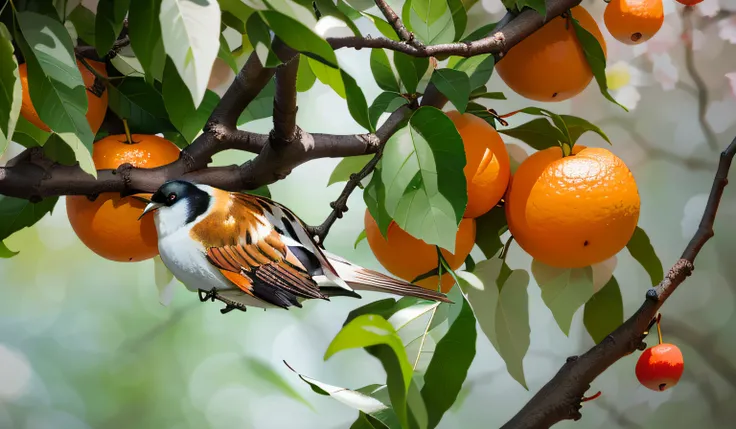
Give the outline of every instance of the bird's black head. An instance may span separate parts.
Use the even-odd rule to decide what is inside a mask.
[[[141,217],[147,213],[153,211],[159,211],[159,218],[165,218],[166,223],[182,226],[194,221],[197,217],[206,212],[210,204],[211,196],[207,191],[196,185],[190,182],[182,180],[173,180],[165,183],[152,195],[151,202],[144,211]]]

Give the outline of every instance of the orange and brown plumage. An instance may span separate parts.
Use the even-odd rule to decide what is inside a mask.
[[[223,312],[236,308],[243,310],[248,306],[288,308],[292,306],[301,307],[301,301],[311,299],[328,299],[332,296],[346,296],[361,297],[354,290],[368,290],[449,302],[444,295],[353,264],[320,248],[309,234],[306,225],[289,209],[267,198],[248,194],[225,191],[204,185],[197,185],[183,181],[172,181],[164,184],[154,195],[144,214],[153,211],[159,238],[159,249],[163,262],[188,289],[200,292],[200,300],[218,299],[229,305]]]

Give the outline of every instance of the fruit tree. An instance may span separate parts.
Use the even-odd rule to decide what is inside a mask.
[[[7,267],[24,247],[11,239],[49,216],[63,199],[70,228],[90,254],[124,267],[152,261],[162,298],[176,281],[161,261],[153,219],[141,216],[150,196],[167,180],[178,179],[271,198],[271,188],[301,166],[329,158],[338,159],[328,182],[343,188],[319,221],[306,227],[316,244],[334,253],[335,227],[361,193],[360,233],[352,248],[362,245],[384,273],[447,294],[452,304],[407,297],[332,298],[354,304],[323,353],[326,360],[356,348],[378,359],[386,375],[366,387],[339,388],[304,375],[296,365],[285,364],[293,381],[354,408],[352,428],[425,429],[437,428],[450,408],[460,405],[471,365],[487,365],[476,357],[476,343],[490,346],[516,384],[530,390],[524,360],[530,353],[530,280],[537,282],[543,302],[566,337],[579,321],[590,349],[554,363],[559,369],[503,427],[544,429],[562,421],[581,419],[588,402],[599,398],[591,384],[613,364],[629,365],[631,374],[652,396],[673,391],[687,374],[688,350],[667,334],[667,300],[693,272],[695,259],[712,236],[736,144],[721,139],[709,122],[706,83],[694,66],[693,47],[704,32],[693,29],[694,13],[707,2],[660,0],[553,0],[145,0],[56,1],[0,0],[0,156],[0,256]],[[660,74],[672,64],[662,60],[663,33],[673,19],[684,28],[675,43],[685,47],[685,58],[698,100],[697,120],[711,154],[685,163],[704,165],[712,184],[697,229],[679,258],[666,271],[641,219],[654,203],[641,189],[654,177],[635,177],[630,161],[592,112],[598,109],[615,109],[615,115],[634,115],[630,100],[618,96],[636,91],[629,68],[623,75],[608,60],[611,54],[657,58]],[[297,101],[322,85],[340,102],[319,103],[325,118],[345,112],[357,134],[328,134],[302,118]],[[648,289],[625,288],[615,264],[621,251],[646,271]],[[215,323],[247,325],[254,312],[209,321],[208,331],[220,330]],[[623,310],[622,290],[640,295],[639,307]],[[592,116],[572,114],[569,106],[586,97]],[[253,154],[239,164],[222,165],[213,158]],[[363,56],[368,84],[360,79],[355,54]],[[121,288],[104,297],[113,302],[134,290]],[[525,264],[508,262],[510,251],[528,256]],[[724,38],[733,37],[735,25],[718,23]],[[731,17],[702,12],[706,24]],[[253,124],[268,122],[269,133],[255,132]],[[262,378],[274,370],[252,363]],[[487,11],[494,7],[506,14],[495,20]],[[307,199],[294,213],[313,208]],[[166,375],[156,375],[159,385],[167,385]],[[270,366],[282,366],[276,352]],[[269,327],[285,319],[270,319]]]

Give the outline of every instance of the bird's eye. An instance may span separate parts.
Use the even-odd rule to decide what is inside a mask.
[[[176,194],[172,193],[168,195],[168,201],[170,202],[174,202],[176,200],[177,196]]]

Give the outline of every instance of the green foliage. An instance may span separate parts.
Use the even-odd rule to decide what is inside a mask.
[[[662,264],[654,249],[646,232],[642,228],[637,227],[631,239],[627,244],[627,248],[633,258],[637,260],[650,276],[651,284],[655,287],[664,277],[664,272]]]
[[[606,58],[603,50],[597,39],[593,35],[580,25],[580,23],[573,17],[571,21],[575,30],[578,39],[583,49],[587,61],[590,66],[601,93],[611,102],[618,105],[623,109],[628,112],[627,108],[619,103],[612,97],[608,91],[608,86],[605,72],[606,66]]]
[[[349,111],[354,120],[359,124],[371,132],[375,131],[374,123],[370,121],[368,106],[364,94],[355,80],[347,73],[343,70],[340,70],[340,74],[345,88],[346,99]]]
[[[3,154],[13,135],[20,113],[21,101],[22,93],[17,61],[13,53],[14,49],[11,40],[11,35],[6,26],[0,22],[0,83],[4,90],[0,92],[0,156]]]
[[[404,88],[407,93],[415,93],[417,90],[419,82],[426,72],[429,67],[429,59],[425,58],[416,58],[400,52],[394,52],[393,59],[394,59],[394,63]]]
[[[569,335],[572,319],[576,311],[592,297],[594,293],[592,267],[574,268],[565,269],[548,266],[535,259],[531,266],[531,271],[541,290],[543,300],[552,313],[559,327],[565,335]]]
[[[383,182],[381,178],[383,169],[379,166],[375,168],[370,181],[363,192],[364,201],[372,217],[376,222],[380,231],[384,238],[386,237],[389,225],[393,219],[386,209],[385,203],[386,191]]]
[[[400,92],[399,84],[391,66],[389,59],[386,53],[383,49],[372,49],[370,57],[370,67],[377,84],[382,90],[396,93]]]
[[[309,64],[307,57],[299,53],[299,65],[297,75],[297,81],[296,86],[298,92],[305,92],[309,90],[313,85],[316,80],[316,77]]]
[[[453,56],[448,62],[448,67],[464,73],[468,76],[469,80],[470,89],[473,90],[486,85],[492,74],[495,64],[495,60],[493,56],[489,54],[480,55],[466,58]]]
[[[409,29],[414,32],[418,39],[426,44],[433,44],[448,43],[456,40],[455,35],[455,27],[453,19],[453,12],[449,6],[447,0],[407,0],[404,4],[402,12],[402,20]]]
[[[20,252],[10,250],[5,244],[3,241],[0,241],[0,258],[6,258],[4,259],[10,258],[18,254]]]
[[[268,83],[248,106],[238,118],[237,123],[240,126],[252,121],[269,117],[273,114],[273,105],[275,93],[275,80],[271,79]]]
[[[327,187],[335,183],[336,183],[349,181],[351,175],[360,171],[373,157],[373,155],[360,155],[362,156],[347,157],[342,159],[336,166],[328,180]]]
[[[612,276],[608,282],[585,304],[584,313],[584,324],[587,331],[596,343],[600,343],[607,336],[623,323],[624,318],[622,297],[619,285],[615,277]]]
[[[545,0],[503,0],[503,4],[505,5],[507,9],[514,9],[520,12],[523,8],[527,7],[536,11],[542,16],[546,16],[546,5]]]
[[[408,100],[398,93],[392,92],[383,92],[376,97],[369,108],[369,119],[374,129],[377,125],[378,120],[383,113],[392,113],[403,105],[408,104]]]
[[[430,244],[434,244],[451,251],[455,250],[456,231],[467,205],[467,187],[463,169],[465,165],[465,156],[462,140],[453,123],[444,113],[434,107],[422,107],[413,114],[408,125],[394,134],[385,145],[381,171],[381,176],[385,189],[385,207],[387,212],[404,231]]]
[[[24,228],[33,226],[42,218],[47,214],[51,213],[59,197],[47,198],[35,203],[22,199],[0,195],[0,243],[2,242],[12,234]]]
[[[255,52],[263,66],[268,67],[275,67],[282,63],[272,50],[271,45],[272,42],[269,27],[259,14],[251,14],[246,23],[246,28],[247,34]]]
[[[89,45],[95,46],[95,25],[96,15],[91,11],[82,5],[80,4],[75,8],[74,8],[68,16],[68,20],[72,22],[79,38]],[[130,19],[129,21],[129,29],[130,27]],[[152,3],[147,1],[146,1],[146,3]]]
[[[184,138],[187,143],[191,143],[197,135],[203,128],[207,120],[219,101],[219,97],[212,91],[206,90],[205,95],[201,103],[196,107],[189,92],[171,60],[168,60],[164,71],[164,78],[162,91],[165,105],[171,121]]]
[[[145,73],[147,82],[152,83],[154,79],[161,79],[166,60],[159,18],[162,0],[132,0],[128,18],[128,29],[131,46]]]
[[[16,14],[20,31],[15,38],[23,53],[27,66],[30,98],[41,120],[52,130],[59,134],[74,151],[81,168],[86,172],[96,177],[96,172],[91,155],[94,136],[86,119],[87,103],[86,90],[74,56],[72,42],[64,26],[58,21],[48,16],[33,12],[27,11]]]
[[[469,76],[461,71],[450,69],[440,69],[433,72],[431,78],[430,82],[436,86],[439,91],[445,95],[460,113],[464,113],[469,100],[471,89]]]
[[[484,254],[489,259],[496,255],[503,245],[499,237],[508,230],[505,213],[503,207],[497,206],[476,219],[476,244]]]
[[[95,23],[95,36],[94,40],[98,55],[103,56],[111,49],[114,43],[123,27],[123,21],[128,11],[130,0],[100,0],[97,7],[97,11]]]
[[[259,13],[276,35],[288,45],[299,52],[328,66],[334,68],[338,67],[337,59],[334,52],[328,43],[298,20],[274,10],[261,10]]]
[[[145,82],[143,78],[124,78],[117,86],[111,85],[107,86],[109,107],[119,118],[127,120],[132,133],[150,134],[170,132],[176,129],[171,123],[162,95],[157,89]],[[167,78],[167,85],[170,85],[169,81]],[[188,96],[188,90],[184,95]],[[177,93],[177,98],[181,96]]]

